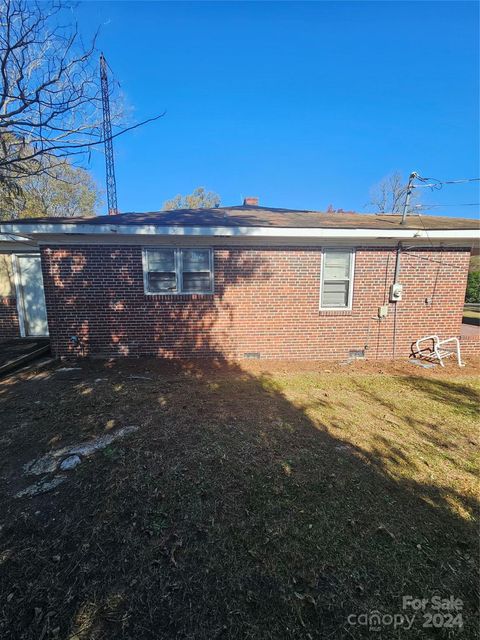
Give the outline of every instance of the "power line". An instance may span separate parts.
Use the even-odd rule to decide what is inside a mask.
[[[432,177],[426,178],[417,175],[416,179],[427,184],[416,185],[412,185],[412,188],[424,188],[441,189],[444,184],[457,184],[473,182],[480,181],[480,177],[476,178],[468,178],[456,180],[450,180],[442,181]],[[427,181],[434,181],[430,183]]]
[[[410,174],[407,186],[405,192],[405,198],[402,217],[401,224],[405,224],[408,213],[409,205],[413,189],[424,188],[429,188],[432,190],[441,190],[445,184],[455,184],[468,183],[480,181],[480,177],[459,179],[455,180],[448,180],[442,181],[432,177],[422,177],[419,173],[414,171]],[[419,204],[412,207],[414,209],[426,209],[430,207],[461,206],[479,206],[475,203],[468,203],[461,205],[423,205]],[[423,184],[414,184],[415,181],[422,183]]]
[[[423,208],[444,207],[450,207],[471,206],[480,206],[480,203],[460,203],[456,204],[418,204],[413,206],[416,208]]]
[[[467,178],[469,179],[464,179],[449,181],[445,181],[444,184],[454,184],[458,183],[467,182],[480,181],[480,178]]]

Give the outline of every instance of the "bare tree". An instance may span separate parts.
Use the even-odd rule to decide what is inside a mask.
[[[0,82],[2,90],[0,97],[0,181],[8,183],[22,177],[49,171],[58,159],[61,163],[63,158],[85,154],[91,147],[103,143],[101,132],[101,100],[94,41],[85,47],[77,27],[68,15],[69,5],[60,0],[42,4],[28,0],[3,0],[0,4]],[[162,114],[143,122],[117,131],[112,138],[146,122],[159,118]]]
[[[370,195],[370,199],[367,206],[373,207],[376,212],[381,213],[390,213],[399,214],[403,212],[407,189],[407,181],[404,182],[399,172],[394,172],[383,179],[371,189]],[[411,196],[408,212],[412,212],[418,209],[414,206],[419,203],[420,196],[419,192],[414,189]]]

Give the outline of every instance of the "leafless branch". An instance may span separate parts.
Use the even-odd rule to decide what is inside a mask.
[[[14,180],[44,171],[44,167],[51,167],[56,157],[82,156],[91,148],[105,143],[100,134],[102,124],[102,108],[94,37],[88,46],[84,45],[76,24],[63,20],[69,7],[63,0],[55,0],[49,4],[23,0],[3,0],[0,7],[0,181]],[[112,100],[112,119],[114,125],[121,126],[121,100]],[[111,138],[163,117],[163,113],[138,123],[121,128]]]
[[[387,176],[371,189],[370,198],[367,206],[373,208],[374,212],[381,213],[389,213],[398,214],[402,213],[406,195],[407,185],[398,171]],[[415,210],[415,204],[418,204],[419,196],[419,192],[413,191],[410,203],[409,213]]]

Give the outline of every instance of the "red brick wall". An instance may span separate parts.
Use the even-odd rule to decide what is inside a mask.
[[[473,356],[480,356],[480,328],[476,335],[462,336],[460,340],[461,352],[462,358]]]
[[[132,246],[105,246],[86,245],[42,248],[45,290],[53,351],[58,355],[71,354],[70,335],[81,337],[84,354],[183,357],[213,356],[242,359],[245,353],[259,353],[262,358],[346,358],[350,350],[365,349],[370,358],[409,356],[412,343],[417,337],[432,333],[445,337],[459,335],[469,259],[468,249],[420,249],[402,253],[400,281],[404,286],[403,301],[389,305],[389,316],[380,322],[376,317],[379,306],[387,303],[395,265],[395,249],[366,247],[356,249],[353,310],[344,312],[319,312],[321,248],[215,248],[215,291],[214,295],[144,296],[141,247]]]
[[[0,342],[8,339],[20,337],[16,299],[12,297],[0,297]]]

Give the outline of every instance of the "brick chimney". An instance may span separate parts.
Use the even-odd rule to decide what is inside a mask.
[[[258,197],[245,197],[243,202],[243,206],[257,206],[259,205],[259,201]]]

